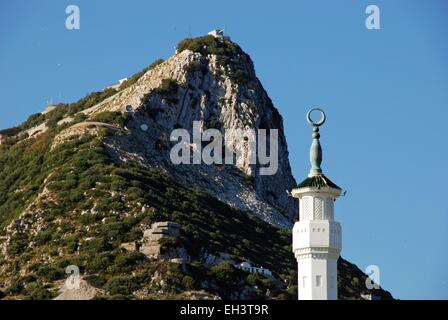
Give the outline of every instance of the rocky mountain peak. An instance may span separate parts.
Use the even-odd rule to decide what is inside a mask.
[[[193,39],[186,39],[180,42],[175,55],[147,71],[131,86],[93,107],[82,111],[91,118],[101,113],[115,111],[130,114],[127,128],[132,134],[108,140],[110,151],[117,160],[128,161],[135,158],[146,164],[157,165],[165,169],[178,179],[188,184],[206,190],[212,195],[236,207],[254,214],[264,220],[281,227],[289,227],[297,209],[296,203],[286,192],[296,185],[289,166],[287,145],[283,130],[282,118],[256,76],[253,64],[250,58],[240,47],[229,40],[209,35]],[[275,175],[260,175],[258,164],[251,164],[248,143],[242,146],[243,157],[236,161],[236,166],[198,165],[172,165],[169,158],[169,151],[174,144],[170,141],[170,134],[174,129],[184,128],[193,136],[193,125],[198,122],[201,131],[211,128],[217,129],[222,132],[240,129],[278,129],[278,169]]]

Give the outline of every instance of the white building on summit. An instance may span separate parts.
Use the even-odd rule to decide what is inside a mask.
[[[293,225],[293,251],[298,263],[298,300],[337,300],[338,296],[337,285],[337,262],[342,246],[342,237],[340,224],[334,221],[334,201],[341,195],[342,190],[322,173],[320,166],[322,161],[322,151],[319,140],[319,128],[325,121],[325,113],[319,109],[311,109],[307,115],[308,122],[313,126],[313,140],[310,151],[311,169],[307,178],[291,191],[293,197],[299,198],[300,208],[299,207],[300,220]],[[311,121],[311,115],[312,111],[319,111],[322,118],[318,121]]]
[[[224,33],[224,29],[215,29],[211,31],[207,34],[210,35],[211,35],[217,38],[221,38],[223,39],[230,40],[230,38],[229,36],[225,36]]]

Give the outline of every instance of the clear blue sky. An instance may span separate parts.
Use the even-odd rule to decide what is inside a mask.
[[[323,168],[326,174],[348,191],[347,196],[336,203],[336,216],[343,226],[343,256],[363,269],[370,264],[379,265],[381,272],[381,284],[399,299],[448,299],[448,232],[447,172],[448,158],[446,126],[448,111],[448,1],[377,0],[281,1],[89,1],[85,0],[61,1],[0,0],[0,84],[1,106],[0,128],[10,127],[26,119],[28,115],[43,110],[47,100],[55,102],[70,102],[140,70],[157,58],[169,58],[178,41],[187,36],[201,35],[220,26],[253,57],[258,76],[283,116],[293,172],[297,180],[304,178],[309,168],[308,159],[311,131],[304,118],[309,106],[320,106],[327,111],[328,121],[321,131],[324,154]],[[76,3],[81,8],[81,30],[69,31],[65,28],[65,6]],[[377,4],[381,10],[381,30],[367,30],[364,25],[367,4]]]

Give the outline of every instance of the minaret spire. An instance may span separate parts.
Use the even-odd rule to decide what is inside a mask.
[[[313,108],[307,114],[307,121],[313,126],[312,142],[310,150],[310,157],[311,167],[308,177],[292,190],[291,195],[299,199],[299,221],[295,222],[293,229],[293,243],[292,247],[298,264],[298,300],[334,300],[338,299],[337,282],[337,262],[342,246],[342,230],[340,224],[334,220],[334,202],[341,194],[342,190],[322,173],[321,165],[322,161],[322,150],[319,139],[319,128],[326,120],[325,114],[321,109]],[[318,121],[312,121],[311,112],[319,112],[321,116]]]
[[[310,158],[311,168],[308,177],[311,177],[322,174],[321,164],[322,162],[322,149],[320,143],[320,138],[319,127],[325,123],[326,117],[324,111],[318,108],[313,108],[307,112],[307,121],[311,124],[313,128],[313,132],[312,137],[313,138],[310,150]],[[321,113],[321,118],[317,121],[313,121],[311,118],[311,114],[313,111],[317,111]]]

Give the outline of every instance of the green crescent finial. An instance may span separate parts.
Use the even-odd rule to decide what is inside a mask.
[[[321,165],[322,161],[322,150],[319,139],[320,137],[319,131],[319,127],[325,123],[326,117],[324,111],[318,108],[313,108],[307,112],[307,120],[313,127],[313,132],[312,137],[313,139],[310,150],[310,156],[311,168],[309,173],[309,177],[323,174],[322,173]],[[313,111],[317,111],[321,113],[321,118],[317,121],[313,121],[311,118],[311,114]]]

